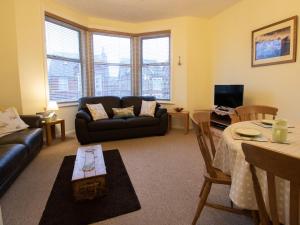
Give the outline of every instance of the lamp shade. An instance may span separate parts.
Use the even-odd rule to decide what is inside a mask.
[[[58,110],[58,105],[56,101],[49,101],[47,105],[47,111],[54,111]]]

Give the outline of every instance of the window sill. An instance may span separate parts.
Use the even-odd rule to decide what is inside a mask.
[[[78,102],[64,102],[66,103],[61,102],[63,103],[58,103],[59,108],[69,107],[74,106],[78,106]]]
[[[156,101],[160,104],[169,105],[174,105],[174,103],[170,101],[157,100],[159,101]]]
[[[58,106],[61,108],[74,106],[78,106],[78,102],[60,102],[62,103],[58,103]],[[160,104],[167,105],[174,105],[176,104],[170,101],[157,100],[159,101],[156,101]]]

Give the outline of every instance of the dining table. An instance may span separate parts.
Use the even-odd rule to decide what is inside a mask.
[[[256,201],[250,168],[248,162],[245,161],[245,157],[241,146],[241,142],[245,142],[266,148],[294,157],[300,158],[300,125],[292,124],[293,126],[289,125],[287,143],[274,143],[272,140],[272,126],[266,126],[260,121],[245,121],[232,124],[224,130],[216,147],[216,153],[213,162],[213,166],[221,170],[226,174],[231,176],[232,182],[230,189],[229,196],[232,202],[238,207],[243,209],[254,210],[258,209]],[[279,219],[282,224],[289,224],[289,200],[290,186],[289,181],[276,177],[276,192],[278,207]],[[268,191],[266,173],[262,169],[257,169],[257,174],[265,202],[268,198]],[[260,132],[259,137],[255,138],[237,135],[236,130],[241,129],[254,129]]]

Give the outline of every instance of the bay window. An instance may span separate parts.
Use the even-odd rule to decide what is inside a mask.
[[[132,34],[117,32],[108,32],[100,30],[87,28],[78,24],[47,14],[45,21],[46,51],[47,58],[48,80],[49,100],[61,103],[72,102],[76,102],[83,96],[118,96],[120,97],[133,95],[154,96],[159,100],[170,100],[171,96],[170,91],[170,31],[157,32],[149,34]]]

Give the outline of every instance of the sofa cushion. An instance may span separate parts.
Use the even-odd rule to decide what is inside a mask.
[[[142,100],[142,102],[141,111],[139,116],[149,116],[154,117],[156,105],[156,101],[146,101]]]
[[[14,132],[28,128],[29,126],[26,124],[24,122],[20,117],[17,112],[17,110],[13,107],[11,107],[2,112],[0,110],[0,137],[7,135]]]
[[[126,127],[131,128],[137,127],[141,127],[154,126],[159,124],[160,122],[161,121],[157,118],[145,116],[139,116],[141,117],[130,118],[126,119]]]
[[[101,120],[93,121],[89,123],[88,124],[88,129],[91,131],[108,130],[119,129],[126,128],[126,120],[124,119],[103,119]]]
[[[79,110],[81,110],[81,109],[89,113],[89,111],[87,108],[86,104],[96,104],[101,103],[110,119],[111,118],[113,117],[113,113],[112,108],[120,108],[121,106],[121,102],[119,97],[111,96],[103,96],[101,97],[84,97],[79,100]]]
[[[134,112],[136,116],[139,116],[141,110],[142,100],[147,101],[155,101],[156,99],[155,97],[149,96],[144,96],[146,97],[140,96],[126,96],[128,97],[123,97],[121,100],[122,107],[127,107],[134,106]]]
[[[10,134],[1,138],[0,139],[0,145],[5,144],[23,144],[28,147],[27,148],[29,152],[35,149],[36,145],[39,145],[43,137],[43,130],[40,128],[35,128],[29,129],[30,128]]]
[[[16,170],[22,165],[23,161],[25,161],[27,154],[26,146],[25,146],[21,144],[8,144],[6,145],[0,145],[0,183],[3,183],[7,178],[13,174],[14,170]]]
[[[108,118],[108,116],[102,104],[100,103],[96,104],[86,104],[87,108],[89,109],[90,113],[92,116],[93,120],[106,119]]]
[[[134,106],[129,106],[131,107],[121,108],[112,108],[114,113],[113,119],[114,118],[130,118],[135,117],[134,110]]]

